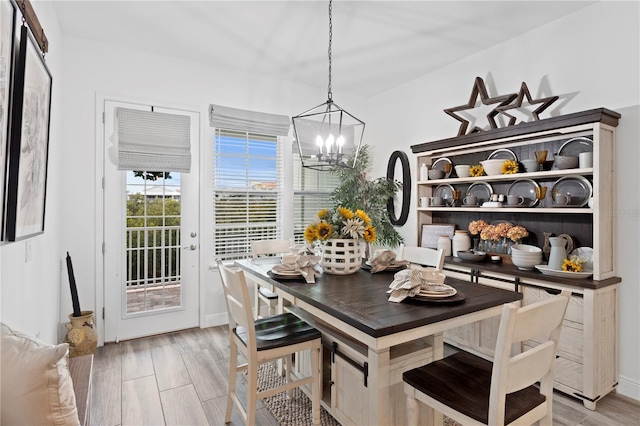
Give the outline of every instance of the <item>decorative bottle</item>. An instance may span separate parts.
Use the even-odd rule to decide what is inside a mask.
[[[424,181],[428,180],[428,169],[426,163],[422,163],[420,169],[420,181]]]
[[[466,251],[470,250],[471,246],[471,240],[466,230],[456,230],[454,236],[452,240],[452,254],[454,257],[458,257],[458,251]]]
[[[445,256],[451,256],[452,252],[451,241],[450,237],[447,235],[442,235],[438,238],[437,243],[437,248],[443,250]]]

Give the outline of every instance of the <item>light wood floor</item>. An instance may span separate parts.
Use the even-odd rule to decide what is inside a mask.
[[[228,372],[228,326],[196,329],[118,343],[110,343],[98,349],[94,362],[91,422],[94,426],[145,425],[222,425],[224,421]],[[554,398],[554,425],[640,425],[640,403],[611,393],[597,404],[597,411],[589,411],[579,401],[557,392]],[[257,425],[277,425],[276,421],[266,408],[259,402]],[[235,409],[231,425],[242,425],[243,421]],[[241,386],[245,383],[241,380],[237,383]]]

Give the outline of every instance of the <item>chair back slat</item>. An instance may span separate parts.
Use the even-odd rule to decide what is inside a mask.
[[[531,339],[537,337],[546,337],[562,323],[565,313],[566,307],[562,308],[562,304],[566,305],[566,300],[562,298],[552,298],[550,299],[534,303],[521,308],[518,312],[518,317],[512,338],[513,342],[519,342]]]
[[[251,303],[244,275],[243,270],[236,270],[224,265],[219,259],[217,263],[223,285],[225,296],[225,300],[229,317],[229,323],[230,329],[234,329],[236,324],[241,326],[247,329],[250,335],[249,341],[255,341],[252,335],[255,333],[254,324],[254,320],[251,309]]]
[[[409,247],[401,244],[398,251],[398,260],[406,260],[413,264],[424,265],[433,267],[442,271],[444,263],[444,252],[441,248],[437,250],[425,247]]]
[[[506,394],[522,389],[538,381],[542,382],[540,390],[552,390],[553,371],[555,364],[555,357],[563,321],[571,293],[565,289],[559,296],[519,308],[514,303],[504,304],[497,340],[491,380],[489,407],[489,424],[504,424],[504,418]],[[543,335],[545,341],[533,348],[512,357],[511,350],[512,344]],[[553,398],[551,394],[545,396],[549,399]]]
[[[252,254],[254,258],[261,256],[261,255],[278,254],[288,253],[290,251],[291,243],[288,239],[270,239],[268,240],[259,240],[251,242]]]

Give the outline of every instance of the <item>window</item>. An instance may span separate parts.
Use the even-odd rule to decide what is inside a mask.
[[[293,232],[295,244],[304,244],[304,231],[307,225],[315,219],[319,210],[331,208],[330,201],[330,195],[332,191],[339,183],[338,177],[334,174],[329,172],[303,168],[298,153],[293,155],[294,185],[293,184],[294,195],[293,203],[294,207]]]
[[[235,259],[249,257],[251,250],[251,240],[282,238],[282,148],[276,136],[215,128],[214,140],[214,237],[215,257],[222,259]]]

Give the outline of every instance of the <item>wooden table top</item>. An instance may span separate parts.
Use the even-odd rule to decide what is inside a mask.
[[[314,284],[307,284],[303,278],[295,279],[274,279],[266,273],[280,260],[276,258],[236,260],[236,265],[251,274],[294,296],[369,335],[376,338],[453,318],[522,299],[522,294],[515,292],[463,281],[447,277],[445,283],[453,287],[465,295],[465,300],[458,304],[450,304],[407,301],[400,303],[389,302],[386,291],[394,278],[394,272],[383,271],[373,274],[369,270],[362,269],[354,274],[344,275],[322,274]]]

